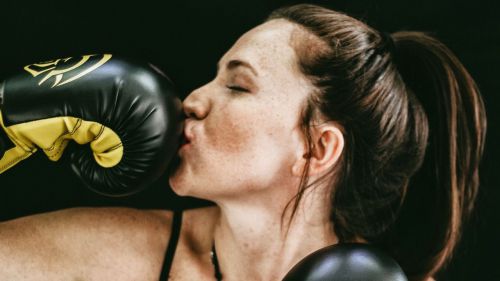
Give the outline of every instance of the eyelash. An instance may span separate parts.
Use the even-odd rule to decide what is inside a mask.
[[[238,86],[228,86],[226,87],[232,91],[239,92],[248,92],[250,91],[246,89]]]

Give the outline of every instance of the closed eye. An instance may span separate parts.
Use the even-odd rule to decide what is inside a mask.
[[[249,90],[241,87],[239,86],[235,86],[235,85],[233,86],[229,85],[231,86],[226,86],[227,88],[233,90],[231,91],[244,92],[249,92]]]

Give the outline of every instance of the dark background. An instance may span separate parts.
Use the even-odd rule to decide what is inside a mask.
[[[195,88],[210,80],[215,75],[215,63],[241,34],[261,22],[271,10],[285,4],[298,3],[291,1],[179,1],[163,3],[143,0],[122,2],[32,1],[2,1],[0,8],[0,78],[24,65],[45,60],[75,55],[107,52],[150,61],[162,68],[173,80],[184,96]],[[453,50],[475,78],[484,96],[489,120],[488,135],[485,154],[481,169],[482,183],[474,219],[468,225],[453,262],[438,275],[438,280],[500,280],[500,258],[495,254],[500,252],[498,244],[500,234],[499,219],[495,214],[500,211],[499,170],[493,161],[500,157],[497,145],[500,140],[498,102],[500,51],[500,20],[497,8],[487,1],[396,1],[354,1],[302,1],[316,3],[351,14],[384,31],[417,30],[432,32]],[[72,175],[65,158],[56,163],[48,161],[43,154],[38,153],[0,176],[0,221],[25,215],[75,206],[93,206],[116,205],[144,208],[174,208],[204,204],[192,199],[175,197],[169,189],[166,175],[144,192],[125,198],[104,198],[89,191]]]

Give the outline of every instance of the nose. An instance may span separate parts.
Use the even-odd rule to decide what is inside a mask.
[[[184,99],[183,104],[183,110],[187,118],[199,119],[197,120],[204,119],[207,115],[210,108],[210,103],[209,99],[204,96],[203,93],[205,90],[205,85],[193,91]]]

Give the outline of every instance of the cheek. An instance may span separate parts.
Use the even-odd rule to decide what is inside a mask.
[[[252,144],[252,140],[255,136],[253,125],[243,118],[237,116],[235,117],[229,117],[230,115],[227,117],[221,117],[222,122],[214,122],[211,124],[207,125],[206,130],[207,144],[211,147],[217,148],[217,150],[223,154],[229,155],[241,152],[249,148]]]
[[[279,120],[277,116],[272,116],[268,113],[272,110],[259,105],[254,105],[246,103],[241,105],[230,105],[218,111],[219,115],[206,124],[206,130],[207,144],[211,147],[213,147],[222,154],[228,156],[245,154],[250,157],[259,153],[259,151],[265,150],[267,146],[272,146],[279,134],[279,130],[284,126],[276,126]]]
[[[222,122],[217,122],[217,126],[207,128],[207,142],[213,153],[213,165],[218,165],[214,168],[221,177],[241,187],[245,186],[252,188],[274,184],[276,179],[288,175],[291,157],[289,153],[293,150],[289,141],[289,129],[283,125],[282,116],[273,116],[272,114],[252,111],[235,113],[232,118],[227,118]]]

